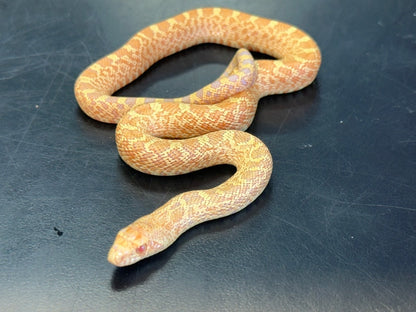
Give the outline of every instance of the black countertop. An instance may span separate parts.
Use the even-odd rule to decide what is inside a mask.
[[[0,311],[416,311],[416,4],[410,0],[378,0],[202,1],[37,1],[0,1]],[[254,122],[248,131],[264,141],[274,157],[274,170],[269,186],[256,201],[238,214],[200,225],[187,232],[166,251],[130,267],[116,268],[107,262],[106,255],[118,230],[161,205],[174,195],[191,189],[208,188],[225,180],[234,172],[232,167],[220,166],[177,177],[154,177],[133,171],[119,158],[114,141],[114,126],[93,121],[80,111],[73,94],[73,85],[78,74],[92,62],[116,49],[142,28],[192,8],[205,6],[223,6],[291,23],[308,32],[320,45],[324,61],[317,79],[308,89],[289,95],[273,96],[262,99]],[[175,97],[193,92],[217,77],[233,57],[234,49],[213,45],[201,45],[165,59],[119,94],[136,96]]]

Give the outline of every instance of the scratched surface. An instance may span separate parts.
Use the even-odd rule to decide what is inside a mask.
[[[416,6],[412,0],[378,0],[204,1],[46,1],[17,0],[0,2],[0,311],[416,311]],[[114,126],[92,121],[78,109],[72,90],[77,75],[91,62],[117,48],[139,29],[191,8],[220,5],[292,23],[309,32],[321,47],[324,61],[316,82],[305,90],[292,95],[268,97],[262,100],[255,121],[248,131],[264,141],[273,153],[275,168],[269,186],[253,204],[236,215],[197,226],[186,233],[168,250],[129,268],[116,269],[106,261],[106,254],[118,230],[139,217],[155,209],[174,195],[187,190],[214,186],[233,174],[233,168],[221,166],[178,177],[150,177],[128,168],[118,156],[114,141]],[[124,95],[163,97],[176,97],[195,91],[218,76],[232,57],[234,49],[210,45],[201,45],[163,60],[132,85],[119,92]]]

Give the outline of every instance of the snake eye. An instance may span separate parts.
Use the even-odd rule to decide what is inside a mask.
[[[136,253],[141,254],[145,252],[147,248],[147,245],[145,244],[142,245],[136,248]]]

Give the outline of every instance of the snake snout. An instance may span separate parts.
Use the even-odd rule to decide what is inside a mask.
[[[143,257],[143,252],[146,251],[146,245],[140,245],[139,247],[132,241],[125,237],[119,233],[116,238],[112,246],[109,251],[108,256],[108,261],[113,265],[121,267],[130,265],[142,259]]]

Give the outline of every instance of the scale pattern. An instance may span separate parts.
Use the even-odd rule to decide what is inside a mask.
[[[175,197],[150,214],[142,217],[119,232],[108,254],[108,260],[116,266],[126,266],[159,252],[171,245],[183,232],[199,223],[233,214],[247,206],[260,195],[268,183],[272,170],[272,158],[268,149],[258,138],[244,132],[253,120],[259,99],[265,95],[287,93],[302,89],[315,79],[321,63],[320,49],[312,38],[296,27],[283,23],[224,8],[204,8],[189,11],[148,27],[135,34],[125,45],[91,65],[83,71],[76,81],[74,90],[76,98],[82,110],[91,117],[102,122],[117,123],[116,134],[117,147],[121,157],[127,164],[142,172],[157,175],[173,175],[182,174],[218,164],[230,164],[236,167],[236,173],[224,183],[212,189],[186,192]],[[200,43],[216,43],[238,48],[237,53],[225,71],[218,79],[190,95],[172,99],[114,97],[113,93],[134,80],[157,61],[169,55]],[[254,60],[248,50],[272,55],[277,60]]]

